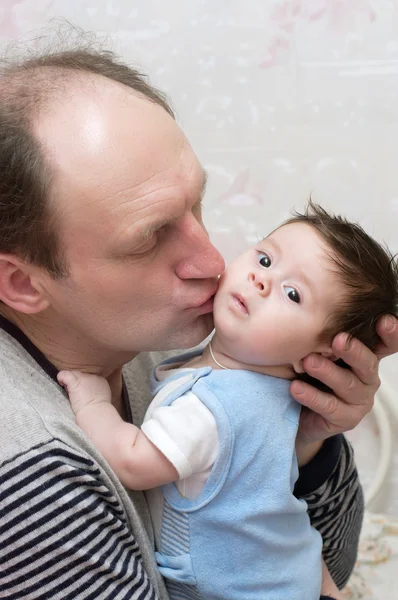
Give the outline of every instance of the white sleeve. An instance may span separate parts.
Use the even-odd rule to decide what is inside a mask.
[[[216,422],[212,413],[199,399],[193,392],[187,392],[168,406],[161,406],[153,411],[149,419],[142,424],[141,429],[151,442],[164,454],[177,470],[180,480],[192,475],[209,469],[215,462],[218,451],[218,434]]]

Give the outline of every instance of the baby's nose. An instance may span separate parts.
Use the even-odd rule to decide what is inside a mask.
[[[250,281],[254,284],[256,288],[261,295],[265,296],[269,294],[271,288],[271,284],[270,280],[267,276],[263,275],[261,276],[258,274],[251,273],[249,277]]]

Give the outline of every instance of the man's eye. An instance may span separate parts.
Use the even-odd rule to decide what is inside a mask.
[[[271,265],[271,260],[269,256],[263,253],[259,253],[258,256],[258,261],[260,265],[266,268],[270,267]]]
[[[143,254],[147,252],[153,248],[156,245],[157,237],[156,233],[155,233],[151,235],[151,236],[146,242],[137,248],[133,249],[133,254]]]
[[[290,300],[291,300],[294,302],[299,304],[301,301],[299,293],[292,287],[288,286],[284,286],[284,289],[286,293]]]

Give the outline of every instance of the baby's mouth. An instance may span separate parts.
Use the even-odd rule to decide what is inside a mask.
[[[234,294],[233,297],[235,302],[243,313],[246,314],[248,314],[247,304],[246,304],[245,300],[242,296],[238,294]]]

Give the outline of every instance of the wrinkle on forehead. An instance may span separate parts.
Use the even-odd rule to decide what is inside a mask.
[[[128,202],[132,196],[143,201],[151,194],[160,188],[165,191],[175,188],[185,181],[189,181],[194,167],[194,160],[195,156],[187,144],[181,142],[179,152],[175,152],[174,163],[166,168],[157,169],[155,163],[150,166],[144,176],[139,177],[140,181],[131,187],[114,190],[112,197],[118,200],[116,208],[122,207],[124,203]],[[149,169],[152,172],[148,173]]]
[[[106,207],[109,216],[114,218],[116,227],[112,234],[112,238],[115,243],[131,236],[138,228],[142,237],[148,236],[150,231],[176,219],[183,214],[186,206],[187,196],[196,200],[200,197],[202,189],[202,171],[196,158],[192,151],[183,148],[175,167],[158,172],[135,188],[115,195]]]

